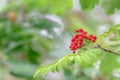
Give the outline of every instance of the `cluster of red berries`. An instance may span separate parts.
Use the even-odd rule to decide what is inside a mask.
[[[74,54],[75,52],[75,51],[83,46],[83,39],[86,39],[92,42],[96,42],[97,37],[96,36],[91,34],[89,35],[87,35],[87,32],[82,29],[78,29],[77,31],[76,29],[77,34],[74,34],[76,35],[72,38],[71,43],[69,47],[73,52]]]

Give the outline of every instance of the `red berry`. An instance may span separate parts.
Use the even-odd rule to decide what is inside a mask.
[[[87,32],[84,32],[84,34],[87,34]]]
[[[74,42],[76,38],[72,38],[72,40],[70,41]]]
[[[79,32],[79,29],[77,29],[76,32]]]
[[[71,45],[69,47],[71,50]]]
[[[91,34],[88,36],[92,37],[95,35]]]
[[[81,32],[80,37],[85,38],[85,34],[83,32],[82,34]]]
[[[96,39],[93,39],[92,42],[96,42]]]
[[[79,47],[80,46],[76,46],[77,50]]]
[[[76,30],[77,34],[72,38],[71,43],[69,47],[73,52],[74,53],[75,53],[77,49],[81,48],[83,46],[83,42],[84,38],[91,41],[92,42],[96,42],[97,37],[94,35],[93,34],[87,35],[87,32],[82,29],[78,29]]]
[[[97,37],[95,36],[93,36],[93,39],[97,39]]]
[[[78,42],[80,45],[84,43],[81,41]]]
[[[83,45],[79,45],[78,48],[81,48],[82,46]]]
[[[76,32],[84,32],[84,30],[82,29],[77,29]]]
[[[80,35],[80,37],[78,37],[77,41],[78,39],[78,43],[79,41],[83,41],[83,39]]]
[[[79,32],[84,32],[84,30],[83,29],[79,29]]]
[[[74,42],[73,45],[76,46],[77,44],[77,42]]]
[[[90,36],[86,38],[91,41],[93,39],[90,37]]]
[[[77,34],[76,33],[75,38],[78,38],[79,36],[79,34]]]

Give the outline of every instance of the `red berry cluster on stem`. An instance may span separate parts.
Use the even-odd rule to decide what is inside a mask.
[[[71,43],[69,47],[73,52],[74,53],[75,53],[77,49],[81,48],[83,45],[83,39],[86,39],[92,42],[96,42],[97,37],[94,35],[93,34],[87,35],[87,32],[82,29],[77,29],[76,32],[77,32],[73,38],[72,37]]]

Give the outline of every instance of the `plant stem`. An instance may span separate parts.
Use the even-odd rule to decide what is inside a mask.
[[[102,47],[98,44],[97,43],[97,48],[99,48],[105,51],[113,54],[118,55],[120,56],[120,54],[116,52],[106,49]]]

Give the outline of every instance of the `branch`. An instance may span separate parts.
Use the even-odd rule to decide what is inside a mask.
[[[97,48],[99,48],[105,51],[113,54],[118,55],[120,56],[120,54],[116,52],[114,52],[110,50],[106,49],[102,47],[98,44],[97,43]]]

